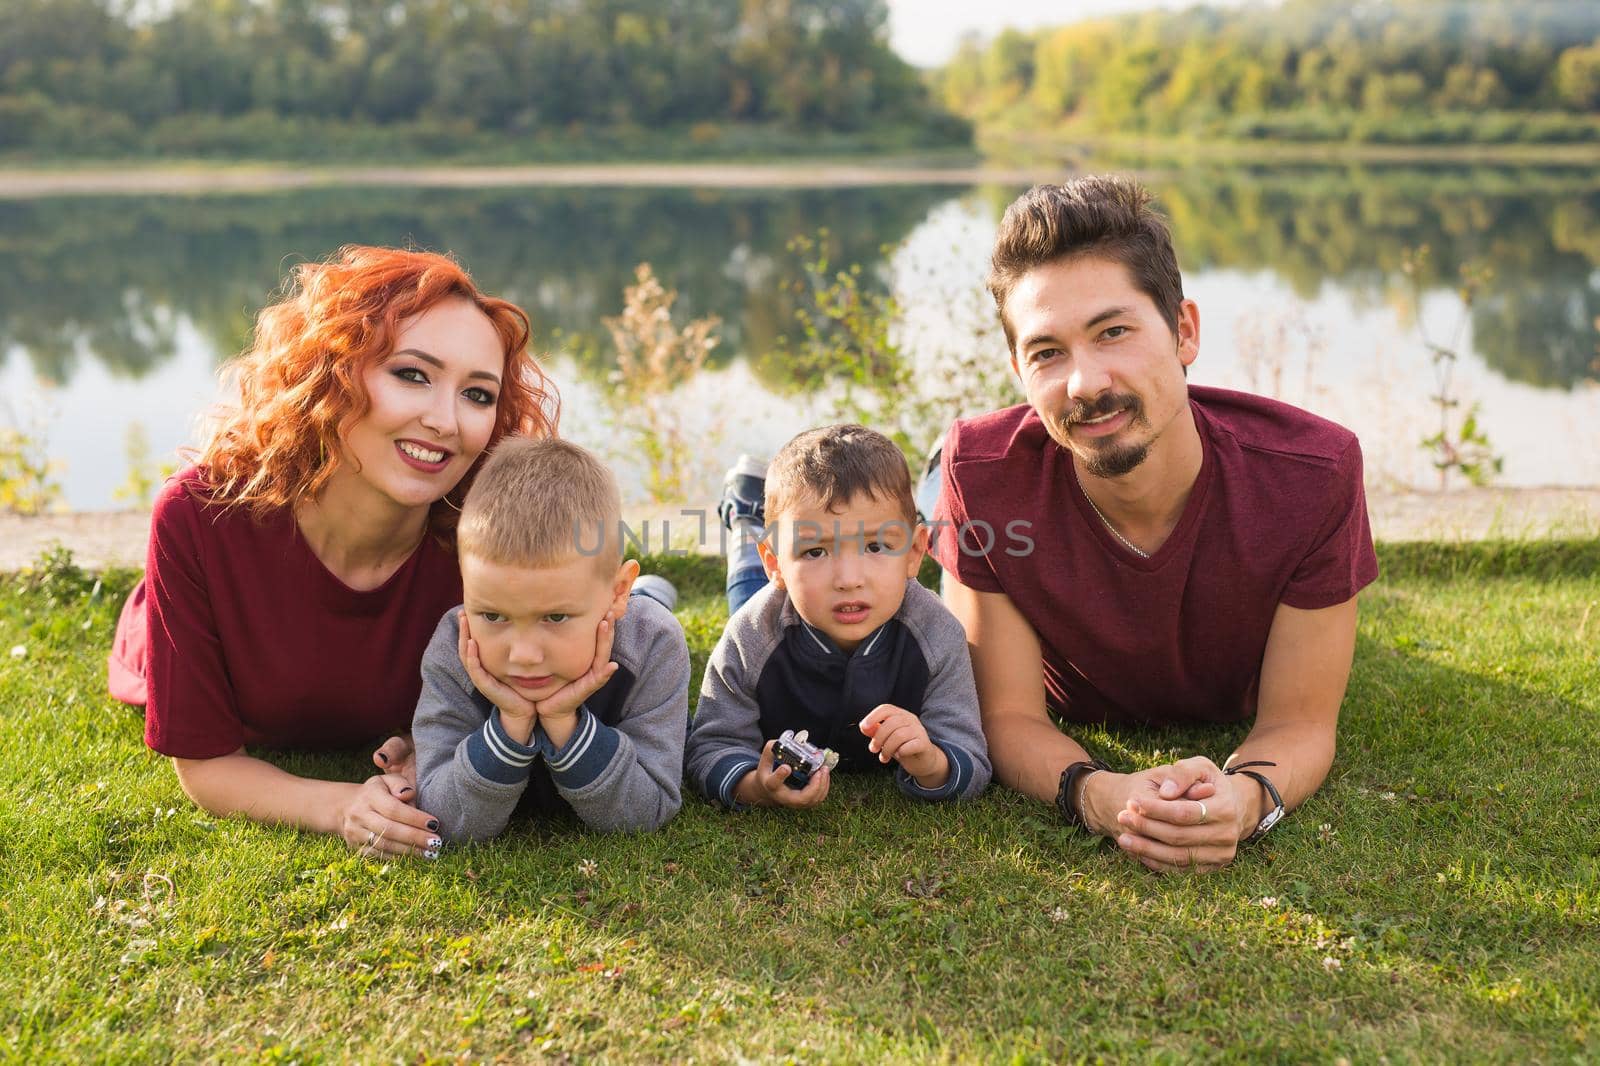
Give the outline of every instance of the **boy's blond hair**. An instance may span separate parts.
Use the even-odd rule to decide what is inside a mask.
[[[562,564],[577,556],[592,557],[599,572],[608,573],[621,563],[620,494],[614,474],[585,448],[562,439],[513,437],[502,440],[482,466],[465,501],[457,529],[458,553],[504,565],[543,568]]]
[[[776,455],[768,469],[765,487],[765,518],[769,525],[804,500],[814,500],[830,510],[845,507],[857,494],[891,502],[899,508],[908,526],[915,526],[916,512],[908,465],[899,447],[882,434],[858,424],[842,424],[810,430],[793,437]]]

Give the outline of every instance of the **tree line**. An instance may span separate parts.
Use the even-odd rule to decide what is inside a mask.
[[[1306,140],[1443,141],[1600,141],[1600,5],[1590,0],[1402,0],[1352,4],[1327,0],[1288,0],[1277,7],[1197,8],[1106,18],[1032,32],[1007,31],[986,42],[970,37],[937,76],[937,95],[945,105],[978,121],[981,128],[1070,127],[1100,133],[1195,133]]]
[[[916,143],[968,143],[970,127],[934,104],[919,74],[888,48],[884,0],[160,0],[0,0],[0,148],[83,154],[153,151],[243,151],[300,135],[333,150],[373,151],[395,143],[426,151],[490,147],[512,140],[670,138],[705,147],[729,130],[754,129],[851,137],[884,130]]]

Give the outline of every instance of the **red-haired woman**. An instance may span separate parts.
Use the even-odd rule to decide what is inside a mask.
[[[395,735],[373,757],[383,772],[360,784],[304,779],[246,753],[246,748],[347,749],[408,730],[420,689],[419,660],[440,616],[462,598],[452,543],[453,518],[485,451],[506,434],[553,434],[557,405],[554,390],[527,352],[530,324],[519,307],[480,293],[462,267],[443,256],[384,248],[346,247],[328,262],[300,265],[283,299],[259,313],[252,346],[229,366],[241,401],[213,426],[193,465],[168,482],[155,505],[145,579],[124,607],[109,668],[113,695],[146,708],[146,744],[172,759],[183,790],[206,811],[337,834],[353,847],[374,854],[437,854],[437,824],[416,806],[410,740]]]

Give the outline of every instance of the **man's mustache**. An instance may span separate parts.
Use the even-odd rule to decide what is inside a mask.
[[[1113,394],[1107,393],[1089,402],[1082,402],[1076,405],[1061,418],[1063,425],[1070,426],[1107,415],[1126,407],[1134,417],[1140,413],[1142,406],[1137,396],[1130,394]]]

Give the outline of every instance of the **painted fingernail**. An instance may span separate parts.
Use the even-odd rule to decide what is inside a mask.
[[[439,829],[439,825],[438,821],[434,819],[430,819],[425,826],[430,832],[437,832]]]
[[[378,758],[382,760],[387,765],[389,761],[389,758],[386,753],[380,751],[376,753]]]
[[[427,849],[436,853],[442,848],[443,842],[441,838],[437,837],[432,837],[427,842]]]
[[[439,851],[432,849],[422,852],[422,857],[427,860],[437,860],[439,857]]]
[[[403,794],[414,791],[411,786],[405,786],[400,790],[400,794],[404,795]]]

